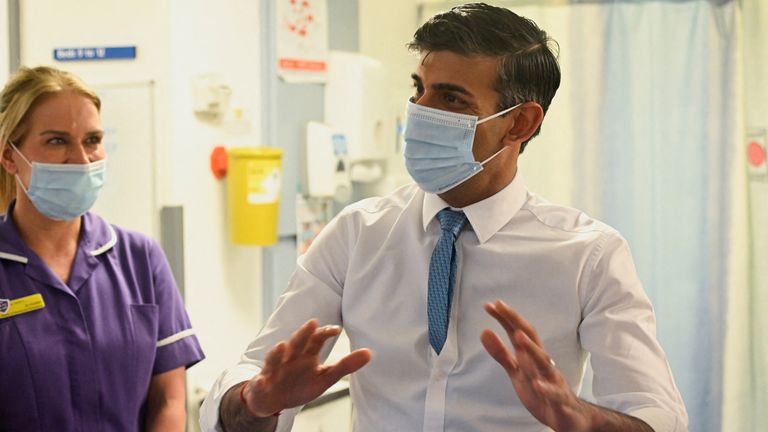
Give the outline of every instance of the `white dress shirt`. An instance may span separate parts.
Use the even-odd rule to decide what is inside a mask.
[[[384,432],[550,431],[533,417],[520,402],[505,371],[485,351],[480,341],[481,331],[490,327],[507,340],[502,328],[483,309],[484,303],[502,299],[536,327],[545,348],[574,391],[578,392],[588,358],[594,370],[593,392],[598,404],[640,418],[658,432],[687,431],[687,415],[664,354],[655,337],[654,311],[639,282],[626,241],[614,229],[576,210],[549,203],[527,190],[520,176],[492,197],[463,208],[470,223],[455,242],[459,261],[453,296],[447,342],[438,356],[429,344],[427,317],[427,282],[431,253],[441,233],[436,214],[448,205],[436,195],[423,193],[415,184],[402,187],[387,197],[366,199],[343,210],[321,233],[303,257],[275,311],[237,365],[225,371],[215,383],[201,410],[201,425],[205,431],[220,430],[218,415],[220,400],[229,388],[257,374],[267,352],[311,317],[323,324],[343,325],[353,349],[368,348],[374,352],[370,363],[351,376],[350,391],[354,410],[353,431]],[[298,408],[282,412],[277,431],[289,431]]]

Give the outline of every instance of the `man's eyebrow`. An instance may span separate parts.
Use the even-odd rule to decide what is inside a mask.
[[[443,90],[452,91],[466,95],[471,97],[475,96],[473,94],[463,87],[458,85],[447,83],[439,83],[431,85],[434,90]]]
[[[447,83],[435,83],[431,87],[436,90],[449,91],[453,91],[459,93],[472,97],[475,96],[465,88],[461,86],[455,84]],[[416,73],[412,73],[411,77],[417,84],[422,85],[422,80]]]

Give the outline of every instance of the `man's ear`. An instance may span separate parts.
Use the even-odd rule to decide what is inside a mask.
[[[3,146],[2,154],[1,152],[0,157],[0,162],[5,170],[12,175],[17,173],[18,169],[13,159],[13,155],[14,151],[11,147],[9,143]]]
[[[544,116],[543,110],[539,104],[535,102],[526,102],[510,113],[514,116],[514,123],[507,132],[506,139],[515,142],[521,143],[526,141],[536,132],[543,120]]]

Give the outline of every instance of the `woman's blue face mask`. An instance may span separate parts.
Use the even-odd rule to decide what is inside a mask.
[[[33,162],[28,161],[14,144],[10,144],[26,163],[31,166],[31,173],[29,185],[26,189],[20,178],[16,175],[17,180],[32,203],[40,213],[54,220],[69,220],[79,217],[91,208],[95,202],[103,186],[106,174],[106,159],[86,164],[53,164]]]
[[[404,134],[405,146],[404,154],[408,172],[421,189],[427,192],[439,194],[454,188],[483,170],[483,166],[507,148],[506,146],[482,162],[475,161],[472,149],[477,125],[502,115],[523,104],[519,104],[482,119],[475,116],[445,111],[420,105],[408,101],[407,120]]]

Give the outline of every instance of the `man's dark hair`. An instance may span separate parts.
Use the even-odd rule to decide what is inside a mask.
[[[435,15],[418,29],[408,47],[412,51],[421,53],[433,51],[448,51],[464,56],[486,56],[499,58],[497,78],[493,88],[499,93],[498,109],[502,110],[522,102],[533,101],[538,102],[545,114],[560,83],[560,71],[556,56],[549,44],[557,44],[532,21],[520,16],[505,8],[496,7],[481,3],[471,3],[453,8],[449,11]],[[540,126],[530,138],[540,134]],[[528,141],[521,145],[520,153],[522,153]]]

